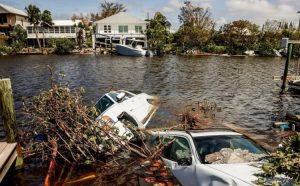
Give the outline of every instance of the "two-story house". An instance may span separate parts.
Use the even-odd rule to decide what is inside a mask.
[[[113,43],[120,43],[125,44],[127,40],[134,39],[142,40],[146,41],[146,36],[143,31],[145,31],[147,26],[147,22],[137,18],[125,12],[121,12],[119,13],[111,16],[98,21],[94,22],[96,29],[95,33],[97,41],[104,42],[111,39]]]
[[[7,35],[11,34],[10,33],[16,25],[21,25],[24,29],[29,24],[27,20],[27,14],[21,10],[16,9],[12,7],[6,5],[0,4],[0,33]]]

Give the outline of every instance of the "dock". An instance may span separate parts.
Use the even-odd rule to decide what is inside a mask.
[[[17,153],[16,149],[17,143],[14,143],[0,142],[0,183],[1,183],[3,179],[12,165],[16,159],[17,155]]]

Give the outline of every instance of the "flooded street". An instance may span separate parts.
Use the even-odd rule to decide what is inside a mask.
[[[283,118],[287,110],[299,109],[300,96],[288,92],[283,95],[279,95],[281,82],[273,82],[273,76],[282,75],[284,66],[284,58],[238,57],[189,57],[171,56],[148,58],[136,58],[116,56],[71,55],[63,56],[47,55],[49,56],[13,56],[0,58],[0,77],[11,77],[17,112],[21,110],[22,97],[29,98],[36,95],[41,91],[49,88],[50,78],[47,65],[51,65],[56,75],[60,73],[66,74],[62,82],[68,84],[72,88],[84,87],[86,91],[84,98],[88,105],[94,104],[100,96],[112,88],[116,89],[137,90],[160,97],[162,105],[151,124],[152,127],[165,126],[176,121],[174,115],[182,110],[184,106],[206,99],[217,104],[221,109],[221,113],[217,119],[221,122],[229,123],[244,129],[248,132],[270,136],[269,141],[276,140],[277,133],[272,127],[272,122]]]

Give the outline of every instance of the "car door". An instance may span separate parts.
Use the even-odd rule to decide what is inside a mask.
[[[167,147],[164,151],[162,157],[167,167],[171,170],[173,174],[178,180],[182,185],[188,185],[190,186],[197,185],[196,178],[196,172],[194,159],[191,152],[191,146],[187,138],[177,136],[179,137],[171,137],[163,140],[169,141],[167,140],[174,140],[172,144]],[[190,159],[190,162],[182,162],[182,160],[187,160]]]

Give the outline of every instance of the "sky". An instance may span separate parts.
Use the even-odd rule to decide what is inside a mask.
[[[204,7],[210,8],[213,18],[217,24],[219,26],[232,21],[242,19],[247,19],[261,26],[267,19],[272,20],[274,19],[279,20],[292,21],[297,25],[298,25],[300,14],[296,14],[300,9],[300,0],[190,0],[193,4]],[[42,10],[47,9],[51,11],[54,19],[69,19],[74,13],[77,14],[83,13],[84,15],[93,12],[99,12],[100,3],[105,1],[103,0],[0,0],[0,3],[12,6],[23,11],[25,7],[30,4],[35,4]],[[124,4],[127,10],[127,12],[142,19],[146,18],[148,12],[151,18],[155,12],[159,11],[165,15],[172,24],[172,29],[176,30],[179,26],[178,15],[183,4],[184,0],[107,0],[110,2],[116,2]]]

